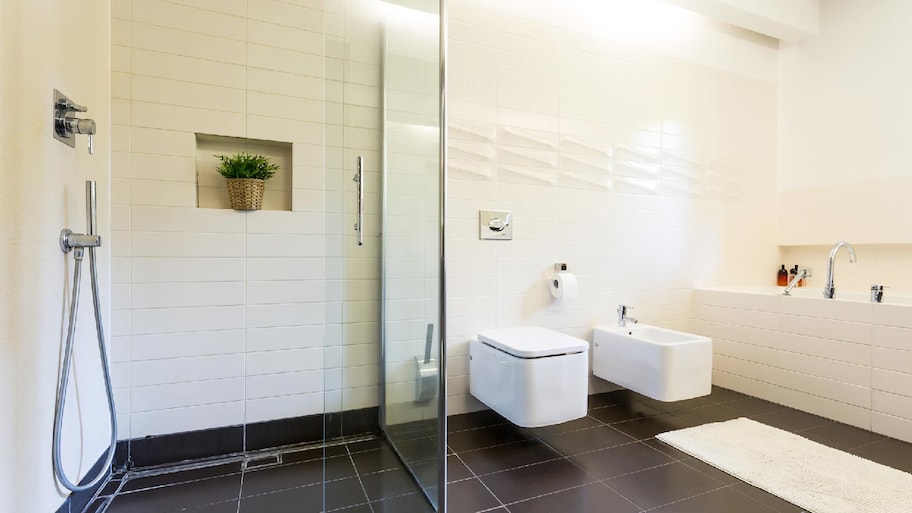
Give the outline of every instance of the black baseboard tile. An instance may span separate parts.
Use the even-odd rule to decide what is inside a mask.
[[[244,425],[238,425],[217,428],[141,438],[130,440],[129,457],[134,467],[146,467],[180,462],[180,461],[213,457],[240,452],[244,451]]]
[[[341,432],[342,436],[352,436],[379,432],[379,407],[369,407],[360,409],[341,411]]]
[[[322,414],[311,415],[247,424],[246,450],[252,451],[294,444],[319,442],[323,440]]]

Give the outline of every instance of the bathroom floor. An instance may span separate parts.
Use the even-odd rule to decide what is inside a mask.
[[[912,471],[912,445],[715,386],[710,396],[676,403],[660,403],[626,390],[590,396],[589,416],[569,423],[537,429],[519,429],[491,411],[449,417],[449,513],[554,513],[612,512],[705,513],[738,511],[742,513],[801,512],[800,508],[727,475],[654,439],[656,433],[745,416],[907,472]],[[308,513],[321,511],[323,463],[327,474],[326,496],[327,510],[348,513],[419,513],[431,510],[387,443],[377,438],[344,443],[326,448],[285,453],[282,463],[242,470],[239,462],[144,477],[129,476],[110,483],[86,513]],[[411,439],[402,445],[425,446],[432,443],[423,429],[413,429]]]

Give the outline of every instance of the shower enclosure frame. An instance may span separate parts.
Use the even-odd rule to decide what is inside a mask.
[[[447,0],[439,0],[438,10],[439,20],[438,32],[439,120],[438,155],[438,298],[437,341],[438,345],[437,454],[437,513],[447,513],[447,412],[446,289],[446,271],[447,155]],[[385,301],[386,271],[381,269],[381,313],[380,376],[378,422],[384,437],[390,439],[385,429],[386,409],[386,337],[384,328],[387,315]],[[381,203],[382,213],[386,212],[387,191],[386,172],[382,177]],[[406,464],[406,468],[416,483],[420,483],[411,466]],[[391,443],[392,449],[404,463],[405,460],[395,444]],[[381,108],[387,104],[386,89],[384,85]],[[381,120],[382,132],[386,133],[385,120]],[[381,237],[381,252],[385,251]],[[384,228],[381,220],[381,235]],[[422,486],[422,493],[428,493]]]

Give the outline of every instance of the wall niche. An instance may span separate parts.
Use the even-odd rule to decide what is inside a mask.
[[[195,154],[197,194],[197,204],[199,208],[230,209],[228,194],[224,178],[216,171],[219,161],[215,155],[227,155],[243,152],[264,155],[280,166],[274,176],[265,182],[265,191],[262,210],[281,210],[290,211],[292,207],[292,144],[284,142],[219,136],[203,134],[196,134],[196,150]]]

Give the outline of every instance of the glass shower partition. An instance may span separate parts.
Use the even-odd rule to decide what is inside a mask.
[[[440,3],[436,0],[389,0],[384,4],[383,88],[382,282],[381,387],[380,422],[386,437],[436,509],[443,511],[445,472],[445,364],[443,313],[443,197],[441,127],[441,42]]]
[[[379,426],[385,438],[435,508],[443,512],[445,488],[438,485],[445,480],[445,397],[442,313],[443,174],[441,134],[441,21],[439,0],[350,0],[324,3],[325,82],[324,175],[326,310],[324,357],[325,462],[340,451],[332,440],[344,440],[353,417],[377,407]],[[324,485],[324,505],[327,511],[344,503],[344,490],[330,482]],[[326,479],[332,478],[328,465],[324,470]]]

